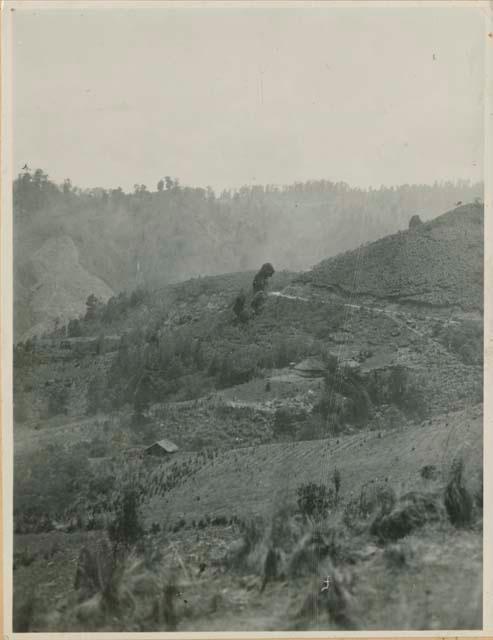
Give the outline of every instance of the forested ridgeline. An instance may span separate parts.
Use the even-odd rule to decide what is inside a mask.
[[[132,288],[139,284],[154,285],[181,280],[199,275],[253,269],[268,258],[279,267],[296,270],[309,268],[320,260],[408,226],[409,218],[416,213],[424,220],[450,209],[459,201],[470,202],[482,196],[482,185],[464,181],[439,183],[432,185],[406,185],[365,190],[326,180],[297,183],[287,186],[246,186],[217,194],[210,188],[182,186],[177,179],[166,177],[158,182],[154,190],[136,183],[133,193],[126,193],[121,189],[79,189],[67,180],[61,185],[55,184],[41,169],[21,173],[14,182],[14,222],[16,268],[22,272],[22,264],[51,237],[70,236],[78,249],[81,265],[116,291]]]

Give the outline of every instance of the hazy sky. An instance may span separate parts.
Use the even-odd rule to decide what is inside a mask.
[[[220,188],[248,183],[278,183],[324,178],[362,186],[422,182],[453,178],[483,179],[483,71],[486,28],[478,8],[343,8],[209,9],[32,10],[17,8],[14,19],[14,138],[15,174],[26,161],[32,167],[43,167],[57,182],[69,176],[76,185],[132,188],[137,181],[154,189],[160,176],[177,176],[183,184]]]

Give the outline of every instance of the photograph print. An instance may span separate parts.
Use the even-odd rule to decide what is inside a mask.
[[[483,281],[485,49],[488,45],[488,3],[336,3],[10,2],[3,8],[9,174],[3,218],[11,221],[13,291],[11,384],[12,418],[3,425],[13,444],[4,451],[4,470],[12,472],[12,556],[3,562],[12,584],[11,633],[268,632],[482,631],[483,625]]]

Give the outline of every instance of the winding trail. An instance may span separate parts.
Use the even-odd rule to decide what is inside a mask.
[[[375,313],[385,315],[401,327],[403,327],[407,330],[435,345],[440,352],[444,354],[450,355],[449,351],[440,343],[435,340],[430,336],[409,325],[406,321],[396,316],[396,313],[383,308],[379,307],[350,303],[341,302],[342,306],[352,309],[359,310],[366,310]],[[302,302],[309,302],[312,300],[316,300],[322,304],[332,304],[320,296],[314,296],[311,298],[290,294],[286,294],[280,291],[268,292],[268,296],[293,300],[298,300]],[[425,315],[424,318],[431,321],[440,321],[439,317]]]

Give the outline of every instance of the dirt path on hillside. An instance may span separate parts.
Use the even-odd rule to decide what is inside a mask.
[[[365,310],[379,314],[385,315],[401,327],[403,327],[423,339],[435,345],[440,352],[446,354],[450,355],[446,348],[440,343],[435,340],[428,335],[423,333],[411,326],[405,321],[397,317],[395,312],[379,307],[350,303],[341,303],[344,307],[357,310]],[[268,292],[269,296],[305,302],[309,302],[311,298],[283,293],[279,291]],[[312,297],[322,304],[330,304],[330,302],[325,300],[320,296]],[[439,318],[425,315],[424,318],[430,321],[439,321]]]

